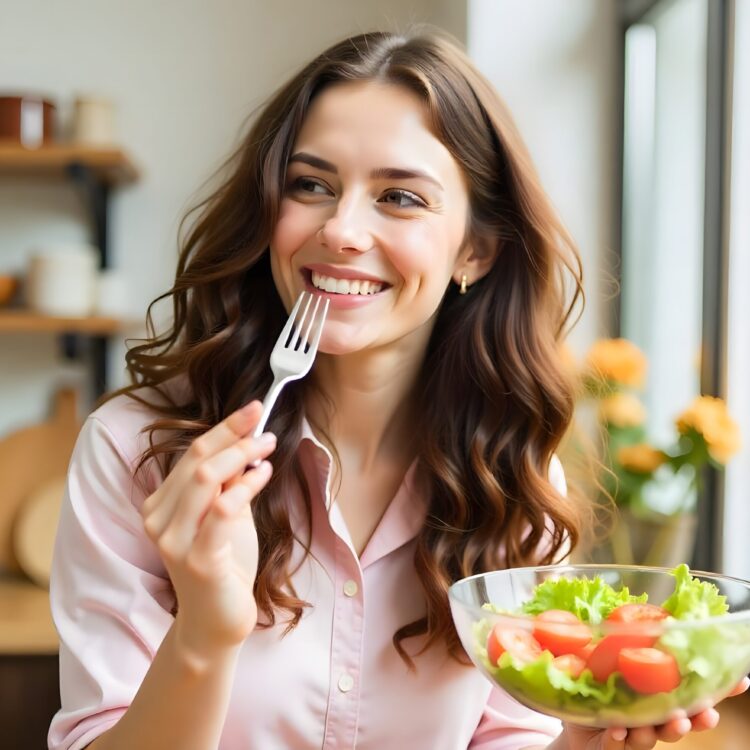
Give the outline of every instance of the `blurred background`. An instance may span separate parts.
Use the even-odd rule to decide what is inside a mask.
[[[524,135],[544,185],[579,247],[585,271],[587,306],[567,345],[567,355],[582,381],[581,420],[619,483],[609,488],[627,522],[602,554],[621,560],[658,562],[665,546],[695,566],[749,578],[750,454],[741,436],[750,434],[750,302],[745,287],[750,280],[750,8],[748,0],[322,0],[244,0],[132,0],[128,4],[79,0],[0,0],[0,478],[0,703],[6,716],[38,735],[57,693],[52,674],[56,643],[46,610],[45,591],[62,479],[79,424],[100,393],[124,384],[125,337],[142,335],[146,304],[169,287],[175,270],[179,221],[234,146],[253,112],[271,92],[317,52],[346,35],[379,28],[400,30],[420,21],[440,26],[457,39],[506,100]],[[47,697],[30,706],[22,698],[24,685]]]

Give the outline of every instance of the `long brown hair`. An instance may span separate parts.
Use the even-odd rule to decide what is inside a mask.
[[[403,625],[394,635],[394,645],[407,663],[414,664],[402,641],[424,635],[424,649],[443,641],[454,658],[465,659],[452,622],[446,592],[451,583],[462,577],[498,568],[554,562],[578,541],[582,521],[576,505],[556,492],[548,480],[549,462],[573,416],[573,388],[559,355],[559,344],[582,293],[582,272],[576,249],[545,195],[523,142],[498,94],[455,44],[437,32],[423,29],[408,34],[366,33],[337,43],[307,65],[269,100],[226,165],[227,176],[216,191],[195,209],[197,216],[184,242],[173,287],[148,307],[149,338],[125,355],[133,383],[121,391],[156,408],[159,418],[148,427],[151,443],[140,464],[156,459],[167,473],[190,441],[252,398],[262,398],[271,383],[269,355],[286,315],[270,274],[269,243],[277,219],[290,152],[313,98],[334,82],[375,80],[405,87],[422,98],[433,129],[463,170],[470,192],[470,231],[496,243],[499,250],[492,270],[463,296],[451,285],[443,298],[419,380],[418,478],[428,498],[428,518],[417,538],[414,562],[426,599],[426,617]],[[295,596],[288,568],[295,540],[286,503],[288,487],[299,484],[310,514],[310,496],[296,454],[308,381],[286,387],[268,427],[278,436],[273,478],[253,507],[261,547],[255,594],[260,611],[271,624],[285,610],[293,628],[307,603]],[[157,335],[151,318],[154,303],[171,299],[174,320],[167,331]],[[179,375],[187,384],[185,399],[175,399],[163,385]],[[144,385],[164,395],[158,402],[144,399]]]

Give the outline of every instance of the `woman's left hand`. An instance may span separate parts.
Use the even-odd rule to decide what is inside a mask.
[[[634,728],[629,730],[614,727],[604,730],[593,729],[566,723],[560,739],[568,740],[560,746],[573,750],[651,750],[657,742],[677,742],[692,731],[701,731],[714,728],[719,720],[719,713],[712,707],[690,717],[677,717],[660,726]],[[746,676],[729,696],[735,696],[745,692],[750,686],[750,681]],[[551,747],[558,747],[554,743]]]

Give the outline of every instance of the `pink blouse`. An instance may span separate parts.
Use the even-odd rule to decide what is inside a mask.
[[[412,561],[416,536],[425,519],[426,501],[415,490],[412,466],[361,556],[356,555],[345,522],[327,487],[333,460],[306,424],[298,451],[311,492],[313,523],[312,552],[292,578],[298,595],[312,604],[295,630],[281,638],[283,625],[253,632],[242,647],[219,750],[463,750],[508,750],[547,744],[560,732],[560,722],[522,707],[473,668],[460,665],[436,647],[416,659],[417,672],[409,671],[391,644],[397,628],[424,615],[424,602]],[[140,507],[162,479],[152,474],[145,488],[133,481],[133,470],[147,438],[138,434],[154,415],[128,397],[117,397],[92,413],[81,430],[70,466],[66,494],[59,525],[50,591],[52,612],[60,637],[61,710],[53,718],[48,739],[50,750],[80,750],[116,723],[130,704],[174,618],[170,613],[174,602],[159,552],[143,531]],[[561,493],[566,492],[562,468],[555,457],[550,469],[550,480]],[[291,497],[291,524],[303,529],[302,497]]]

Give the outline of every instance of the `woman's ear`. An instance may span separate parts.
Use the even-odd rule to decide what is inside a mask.
[[[464,275],[466,276],[466,285],[470,287],[474,283],[485,276],[494,264],[500,249],[500,242],[497,237],[481,236],[474,236],[467,241],[460,252],[455,264],[452,277],[456,284],[461,286]]]

